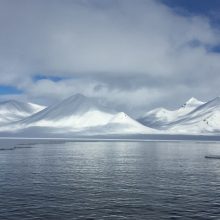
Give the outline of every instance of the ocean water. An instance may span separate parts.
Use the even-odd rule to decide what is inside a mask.
[[[210,159],[205,159],[205,155],[220,155],[220,143],[198,142],[95,142],[35,141],[6,141],[0,140],[0,220],[15,219],[49,219],[53,220],[62,219],[130,219],[138,220],[143,219],[220,219],[220,160]]]

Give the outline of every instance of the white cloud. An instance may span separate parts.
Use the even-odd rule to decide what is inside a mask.
[[[24,0],[1,0],[0,5],[0,28],[1,32],[0,39],[0,84],[6,84],[15,86],[24,90],[24,96],[38,100],[57,100],[72,94],[80,92],[91,96],[101,96],[107,98],[110,102],[114,99],[117,103],[121,103],[128,108],[133,104],[147,108],[154,106],[159,102],[164,103],[175,100],[181,101],[190,96],[209,98],[219,93],[219,86],[214,82],[219,81],[220,57],[218,53],[210,52],[210,48],[219,44],[219,29],[212,27],[208,18],[199,16],[186,16],[180,15],[158,1],[146,1],[114,0],[110,1],[92,0],[79,1],[61,0],[34,1]],[[32,76],[38,74],[53,75],[71,78],[55,82],[49,80],[31,81]]]

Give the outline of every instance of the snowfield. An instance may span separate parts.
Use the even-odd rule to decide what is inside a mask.
[[[174,110],[170,110],[163,108],[158,108],[147,112],[136,120],[131,117],[124,112],[118,112],[106,106],[99,100],[85,96],[80,94],[76,94],[54,105],[47,107],[38,105],[31,103],[18,102],[13,100],[0,103],[0,133],[5,133],[13,135],[21,133],[27,136],[31,134],[55,134],[70,134],[71,137],[75,135],[109,135],[144,134],[184,134],[188,135],[213,134],[220,134],[220,96],[214,99],[205,103],[193,98],[190,99],[178,109]]]

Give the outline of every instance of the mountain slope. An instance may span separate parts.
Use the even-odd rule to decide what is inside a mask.
[[[46,107],[35,104],[31,103],[26,103],[18,101],[12,100],[8,100],[10,101],[6,101],[0,102],[0,125],[2,125],[16,121],[20,120],[33,114],[41,110]]]
[[[119,135],[121,131],[128,133],[141,133],[139,134],[148,133],[155,133],[156,131],[148,127],[144,126],[135,120],[133,119],[123,112],[119,112],[121,113],[118,113],[114,116],[112,118],[105,127],[104,131],[105,130],[109,132],[107,133],[119,133]]]
[[[57,104],[50,106],[42,111],[25,119],[20,121],[19,123],[28,126],[32,126],[65,127],[69,127],[80,128],[98,125],[100,124],[104,124],[111,118],[112,114],[108,109],[102,106],[92,98],[88,98],[80,94],[78,94],[68,98]]]
[[[66,99],[54,105],[48,107],[40,111],[38,111],[44,107],[29,103],[25,103],[13,101],[4,102],[0,103],[0,122],[2,122],[0,129],[1,132],[11,133],[13,132],[25,136],[29,136],[44,135],[46,138],[48,134],[56,137],[56,135],[68,137],[72,137],[75,135],[83,136],[98,135],[106,135],[111,134],[116,135],[139,134],[220,134],[220,96],[208,102],[204,103],[193,98],[189,100],[182,106],[178,110],[172,111],[162,108],[155,109],[145,114],[141,121],[143,124],[140,123],[123,112],[117,112],[104,105],[98,100],[78,94]]]
[[[154,132],[153,129],[148,128],[142,125],[124,113],[118,113],[108,108],[98,101],[92,98],[89,98],[79,94],[77,94],[68,98],[61,102],[55,105],[47,107],[47,108],[33,115],[26,118],[1,129],[7,130],[8,129],[12,129],[17,130],[31,127],[48,128],[48,131],[52,129],[54,133],[54,131],[59,133],[64,132],[87,132],[91,131],[93,133],[132,133]]]
[[[218,97],[198,107],[194,110],[180,119],[173,122],[168,126],[168,131],[172,133],[219,133],[220,131],[220,97]]]
[[[158,129],[163,129],[168,125],[173,122],[180,119],[182,117],[186,115],[204,103],[194,98],[191,98],[183,105],[178,109],[176,110],[168,110],[164,108],[158,108],[150,111],[145,114],[145,115],[138,119],[138,121],[147,126]]]

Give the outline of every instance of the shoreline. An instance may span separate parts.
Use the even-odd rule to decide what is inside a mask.
[[[4,136],[0,137],[0,140],[53,140],[73,142],[203,142],[207,143],[220,142],[220,135],[108,135],[102,136],[104,135],[96,135],[92,136],[88,136],[66,137],[45,137],[41,136],[37,137],[28,137],[22,136],[24,137],[14,136],[12,137],[8,136]]]

